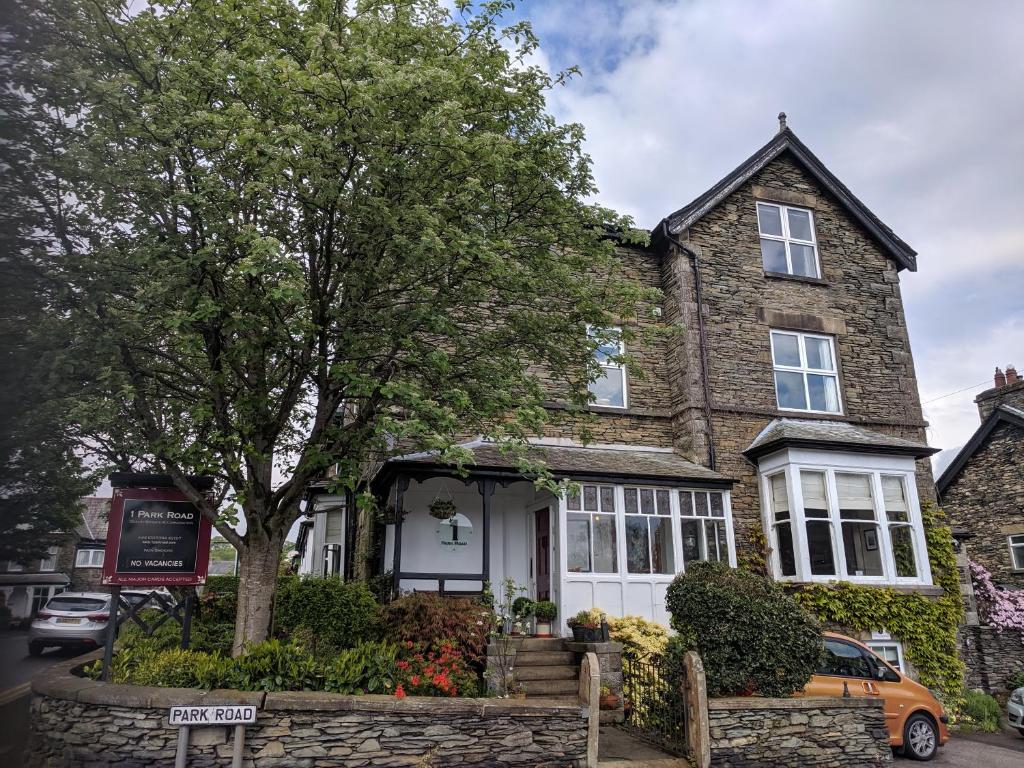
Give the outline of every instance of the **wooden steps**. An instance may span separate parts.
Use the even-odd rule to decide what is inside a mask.
[[[569,702],[576,701],[578,691],[579,665],[576,654],[566,649],[564,640],[557,638],[527,638],[520,643],[516,653],[513,669],[513,677],[518,686],[526,692],[527,698],[555,699]]]

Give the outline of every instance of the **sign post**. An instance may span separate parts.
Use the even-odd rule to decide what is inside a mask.
[[[121,615],[121,587],[189,587],[206,584],[212,526],[201,510],[176,488],[170,476],[118,473],[110,477],[114,492],[111,504],[101,584],[111,587],[111,606],[103,662],[102,679],[109,680],[115,638],[120,625],[128,619],[135,621],[149,634],[153,631],[138,615],[138,611],[152,598],[169,616],[182,625],[182,648],[188,649],[193,602],[191,594],[176,605],[154,591],[141,603],[129,606],[127,614]],[[213,477],[197,476],[188,479],[197,490],[206,493],[213,485]]]
[[[256,705],[225,705],[223,706],[171,706],[169,716],[169,724],[173,726],[177,725],[179,729],[175,762],[175,768],[185,768],[186,764],[190,728],[200,726],[234,726],[233,751],[232,768],[242,768],[242,761],[244,750],[245,724],[256,724]]]

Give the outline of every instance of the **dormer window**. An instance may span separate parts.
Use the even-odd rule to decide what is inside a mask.
[[[813,215],[810,210],[771,203],[757,202],[757,211],[764,272],[814,278],[820,278],[815,238]]]
[[[589,391],[593,397],[592,403],[597,406],[623,408],[627,407],[626,378],[625,366],[621,361],[624,350],[619,328],[611,328],[600,331],[590,327],[587,334],[597,342],[594,352],[595,359],[601,370],[599,377],[589,384]]]

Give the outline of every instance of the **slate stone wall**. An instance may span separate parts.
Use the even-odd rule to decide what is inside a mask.
[[[31,743],[25,760],[31,768],[69,768],[114,765],[129,768],[173,766],[178,729],[167,724],[170,705],[254,704],[259,708],[257,725],[246,727],[245,766],[301,768],[376,766],[579,766],[586,759],[588,723],[582,707],[551,702],[491,699],[441,699],[421,697],[356,696],[316,693],[254,693],[150,688],[104,684],[73,677],[65,663],[33,683]],[[203,727],[191,731],[188,764],[197,768],[212,768],[228,764],[232,755],[231,727]]]
[[[968,557],[992,572],[994,583],[1017,589],[1024,589],[1024,571],[1014,571],[1007,538],[1013,534],[1024,534],[1024,430],[1004,421],[998,425],[974,454],[943,494],[942,504],[953,527],[963,529],[972,535],[965,543]]]
[[[742,697],[710,700],[708,706],[711,749],[711,764],[717,768],[762,768],[793,765],[826,768],[866,768],[890,764],[893,760],[881,702],[862,698],[844,699],[829,698],[765,699]]]
[[[1024,670],[1024,634],[1019,630],[1005,630],[1000,632],[989,626],[962,626],[960,633],[960,654],[967,668],[965,683],[968,689],[979,689],[991,694],[1009,691],[1006,681],[1011,675]]]

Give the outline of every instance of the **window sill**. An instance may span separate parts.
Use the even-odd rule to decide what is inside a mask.
[[[813,411],[793,409],[786,409],[777,407],[776,410],[779,416],[785,418],[803,418],[815,420],[824,420],[847,421],[849,417],[844,413],[839,413],[823,411]]]
[[[768,271],[764,271],[765,278],[796,282],[828,287],[831,283],[821,278]]]

